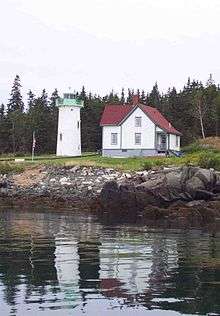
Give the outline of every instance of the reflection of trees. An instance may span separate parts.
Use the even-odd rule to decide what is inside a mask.
[[[0,278],[3,285],[4,299],[9,306],[15,306],[18,295],[28,302],[33,293],[42,297],[48,293],[56,293],[57,289],[57,278],[54,259],[55,245],[53,236],[42,237],[43,233],[46,232],[48,236],[48,228],[47,224],[43,222],[37,233],[33,222],[29,220],[19,221],[15,223],[13,217],[7,217],[7,220],[2,227],[0,238]]]
[[[168,265],[169,253],[167,245],[167,238],[163,237],[165,236],[161,234],[155,234],[151,236],[153,237],[152,244],[152,253],[151,251],[152,263],[151,272],[149,276],[149,284],[150,292],[153,293],[157,293],[163,291],[166,286],[166,281],[168,270]]]
[[[205,314],[211,312],[220,313],[219,307],[220,293],[217,289],[219,285],[210,282],[220,282],[220,270],[216,263],[220,258],[220,242],[218,237],[200,234],[196,231],[182,234],[169,231],[151,232],[140,232],[127,225],[122,228],[106,229],[102,237],[101,231],[102,227],[86,217],[79,218],[75,215],[57,217],[54,213],[51,220],[49,215],[42,214],[37,217],[37,223],[29,219],[24,220],[13,223],[13,218],[8,218],[5,224],[0,223],[0,279],[3,284],[4,294],[4,300],[12,307],[16,308],[17,297],[23,297],[25,302],[33,304],[32,298],[36,299],[35,303],[54,302],[57,298],[57,291],[62,291],[61,300],[70,306],[78,306],[79,300],[85,304],[92,298],[97,298],[98,293],[109,299],[119,298],[118,304],[140,304],[150,309],[156,306],[160,308],[174,310],[184,313],[196,313]],[[167,301],[157,301],[156,298],[163,298]],[[171,298],[178,300],[171,302]]]
[[[18,294],[20,284],[22,275],[26,275],[26,276],[30,275],[31,269],[29,262],[28,253],[29,255],[30,244],[28,240],[17,241],[13,239],[1,238],[0,243],[0,269],[1,281],[4,286],[4,290],[5,300],[8,305],[16,305],[16,298]]]
[[[212,258],[220,257],[219,242],[214,237],[195,234],[188,234],[184,234],[181,238],[178,238],[178,264],[176,268],[172,269],[169,273],[169,282],[166,286],[163,292],[163,297],[168,298],[168,301],[159,303],[162,309],[172,309],[184,313],[188,313],[192,314],[197,313],[202,314],[206,314],[210,312],[220,312],[220,292],[218,290],[220,279],[220,268],[212,264],[213,260]],[[179,299],[179,301],[169,303],[169,298]]]
[[[57,292],[57,287],[58,283],[57,278],[57,272],[55,266],[55,242],[53,237],[48,237],[45,239],[43,238],[31,237],[31,244],[29,256],[29,263],[31,266],[31,270],[30,281],[27,288],[27,293],[26,298],[28,299],[31,295],[33,291],[38,292],[42,296],[46,295],[50,290],[53,294]]]
[[[93,293],[97,293],[100,287],[99,273],[100,267],[100,252],[99,248],[100,246],[100,242],[98,241],[82,241],[78,243],[79,266],[79,275],[80,277],[79,284],[80,289],[84,295],[85,293],[86,292]]]

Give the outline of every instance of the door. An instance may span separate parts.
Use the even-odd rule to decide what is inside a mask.
[[[157,150],[160,151],[166,151],[167,149],[167,135],[164,133],[157,133]]]

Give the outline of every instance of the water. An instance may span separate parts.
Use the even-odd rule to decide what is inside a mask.
[[[160,316],[193,315],[220,315],[220,234],[204,232],[197,230],[186,231],[174,230],[157,230],[146,227],[129,224],[125,225],[109,225],[101,223],[95,216],[77,213],[30,211],[23,211],[7,210],[3,209],[0,213],[0,316],[15,315],[57,315],[61,316],[72,315],[89,315],[93,316],[106,315],[156,315]]]

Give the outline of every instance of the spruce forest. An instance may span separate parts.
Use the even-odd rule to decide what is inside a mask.
[[[131,101],[133,95],[138,93],[141,103],[149,105],[158,108],[166,117],[183,135],[181,142],[182,146],[193,142],[199,138],[204,138],[210,136],[220,136],[220,87],[213,81],[211,74],[206,83],[188,79],[182,90],[177,91],[175,87],[169,89],[165,94],[160,92],[156,83],[150,91],[128,89],[126,92],[123,87],[119,95],[113,91],[102,97],[98,95],[87,92],[83,86],[81,91],[74,92],[76,98],[84,99],[84,107],[81,111],[82,137],[82,147],[83,151],[95,151],[101,149],[101,130],[99,123],[105,104],[110,103],[123,104]],[[12,153],[18,155],[30,154],[32,145],[32,137],[33,131],[35,131],[36,143],[36,154],[44,154],[55,153],[56,149],[57,124],[58,118],[58,110],[56,106],[56,100],[59,96],[59,92],[56,88],[49,97],[45,89],[37,96],[30,90],[28,91],[26,105],[21,94],[21,86],[20,77],[16,75],[11,91],[8,103],[0,105],[0,154],[5,154]]]

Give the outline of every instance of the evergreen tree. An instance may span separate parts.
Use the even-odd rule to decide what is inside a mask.
[[[48,99],[45,88],[40,96],[35,96],[31,90],[28,91],[27,111],[24,111],[24,106],[20,90],[21,86],[20,82],[20,78],[16,76],[12,89],[7,107],[0,106],[0,153],[6,152],[23,153],[31,151],[33,130],[36,134],[36,153],[54,153],[56,149],[56,145],[58,114],[58,110],[56,106],[56,100],[59,96],[56,88]],[[201,131],[203,127],[203,136],[220,136],[220,88],[210,76],[207,82],[204,86],[200,81],[188,79],[182,90],[178,92],[174,87],[170,89],[164,95],[160,93],[157,83],[153,86],[153,89],[149,92],[137,89],[137,92],[140,96],[140,102],[146,104],[157,107],[168,119],[175,127],[183,133],[182,142],[183,146],[201,137]],[[110,103],[116,104],[120,103],[131,102],[134,94],[134,89],[128,89],[128,95],[126,100],[123,88],[120,95],[112,91],[103,97],[90,93],[87,94],[83,85],[81,91],[74,91],[74,96],[84,100],[84,106],[81,111],[82,129],[82,148],[86,151],[94,151],[101,148],[101,129],[99,125],[100,120],[105,104]]]
[[[120,103],[123,104],[125,103],[125,97],[124,88],[122,88],[121,93]]]
[[[131,103],[132,101],[133,95],[133,91],[130,89],[128,89],[128,92],[127,103]]]
[[[145,92],[146,91],[142,90],[140,98],[140,102],[143,104],[147,103],[146,102],[146,99]]]
[[[12,148],[12,151],[14,154],[27,151],[26,150],[26,116],[24,112],[24,104],[22,99],[20,77],[16,75],[12,88],[10,95],[10,98],[7,105],[8,110],[7,121],[10,133],[9,134],[9,144],[10,144],[9,148]]]
[[[20,77],[17,75],[16,74],[10,95],[10,98],[8,104],[8,112],[18,111],[23,112],[24,108],[24,104],[22,100],[21,89]]]
[[[55,87],[55,89],[52,93],[50,99],[50,107],[52,108],[56,107],[56,101],[59,97],[58,91]]]
[[[152,106],[157,107],[160,111],[161,107],[161,96],[158,88],[157,81],[153,87],[152,91],[150,93],[147,98],[147,103]]]
[[[206,84],[207,87],[215,85],[215,82],[214,82],[212,74],[210,74]]]
[[[4,118],[5,113],[4,109],[5,109],[3,102],[0,107],[0,120],[1,122]]]
[[[42,92],[40,99],[41,106],[44,107],[45,107],[45,110],[48,106],[48,96],[45,89],[43,89]]]
[[[86,93],[85,88],[86,87],[82,86],[82,89],[79,96],[81,100],[85,101],[86,99]]]
[[[50,127],[48,131],[49,133],[48,138],[49,136],[50,148],[48,148],[48,152],[55,153],[56,151],[57,134],[58,124],[58,108],[56,105],[56,101],[59,97],[58,91],[56,88],[52,93],[50,99],[50,114],[49,118],[50,122]]]
[[[220,136],[220,91],[214,100],[214,110],[213,112],[215,124],[215,136]]]
[[[28,109],[32,108],[34,106],[35,96],[34,94],[30,89],[28,93],[27,92],[28,97],[27,102]]]

